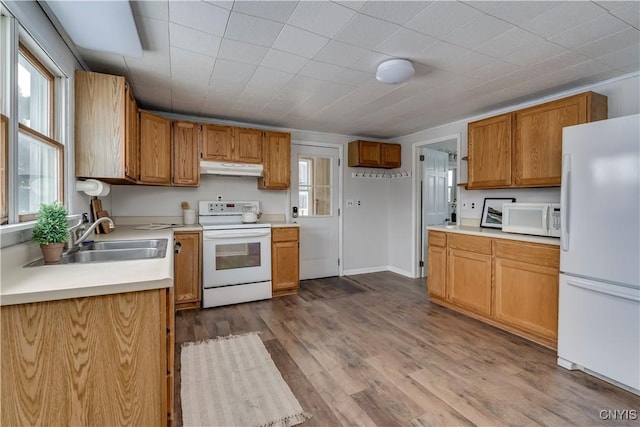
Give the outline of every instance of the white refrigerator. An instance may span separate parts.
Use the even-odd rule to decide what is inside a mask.
[[[564,128],[561,199],[561,235],[558,342],[558,364],[568,369],[580,369],[640,395],[640,114]]]

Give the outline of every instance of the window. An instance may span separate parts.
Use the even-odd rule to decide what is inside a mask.
[[[331,158],[319,157],[305,157],[299,157],[299,181],[298,185],[299,201],[298,208],[300,216],[330,216],[332,211],[331,202]]]
[[[2,30],[0,36],[2,59],[0,72],[5,76],[1,83],[3,94],[1,103],[0,140],[0,184],[2,191],[0,202],[0,224],[16,223],[34,220],[41,203],[63,202],[64,156],[63,133],[56,125],[56,109],[63,111],[65,100],[56,93],[56,84],[65,85],[62,73],[48,56],[22,30],[12,31],[18,25],[6,9],[1,8]],[[17,64],[11,59],[17,57]]]

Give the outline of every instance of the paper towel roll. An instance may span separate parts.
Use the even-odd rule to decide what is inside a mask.
[[[102,182],[97,180],[92,179],[88,179],[84,181],[76,181],[76,190],[86,192],[84,193],[90,196],[101,197],[107,196],[110,191],[110,184]]]

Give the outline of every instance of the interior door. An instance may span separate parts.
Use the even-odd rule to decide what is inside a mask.
[[[421,276],[425,278],[426,274],[428,240],[426,230],[426,226],[430,225],[443,224],[446,220],[448,216],[447,191],[448,181],[448,153],[423,148],[422,153],[424,160],[422,164],[422,227],[420,227],[421,232],[424,237],[422,251],[422,259],[425,263],[421,269]]]
[[[339,274],[338,254],[339,250],[339,225],[338,210],[339,206],[338,183],[338,164],[339,152],[337,148],[292,144],[291,181],[291,207],[297,209],[298,217],[293,219],[300,224],[300,280],[335,276]]]

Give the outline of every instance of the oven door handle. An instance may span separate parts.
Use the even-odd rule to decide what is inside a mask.
[[[203,239],[206,240],[229,239],[236,238],[241,238],[264,237],[271,235],[271,229],[264,231],[238,232],[203,232]]]

